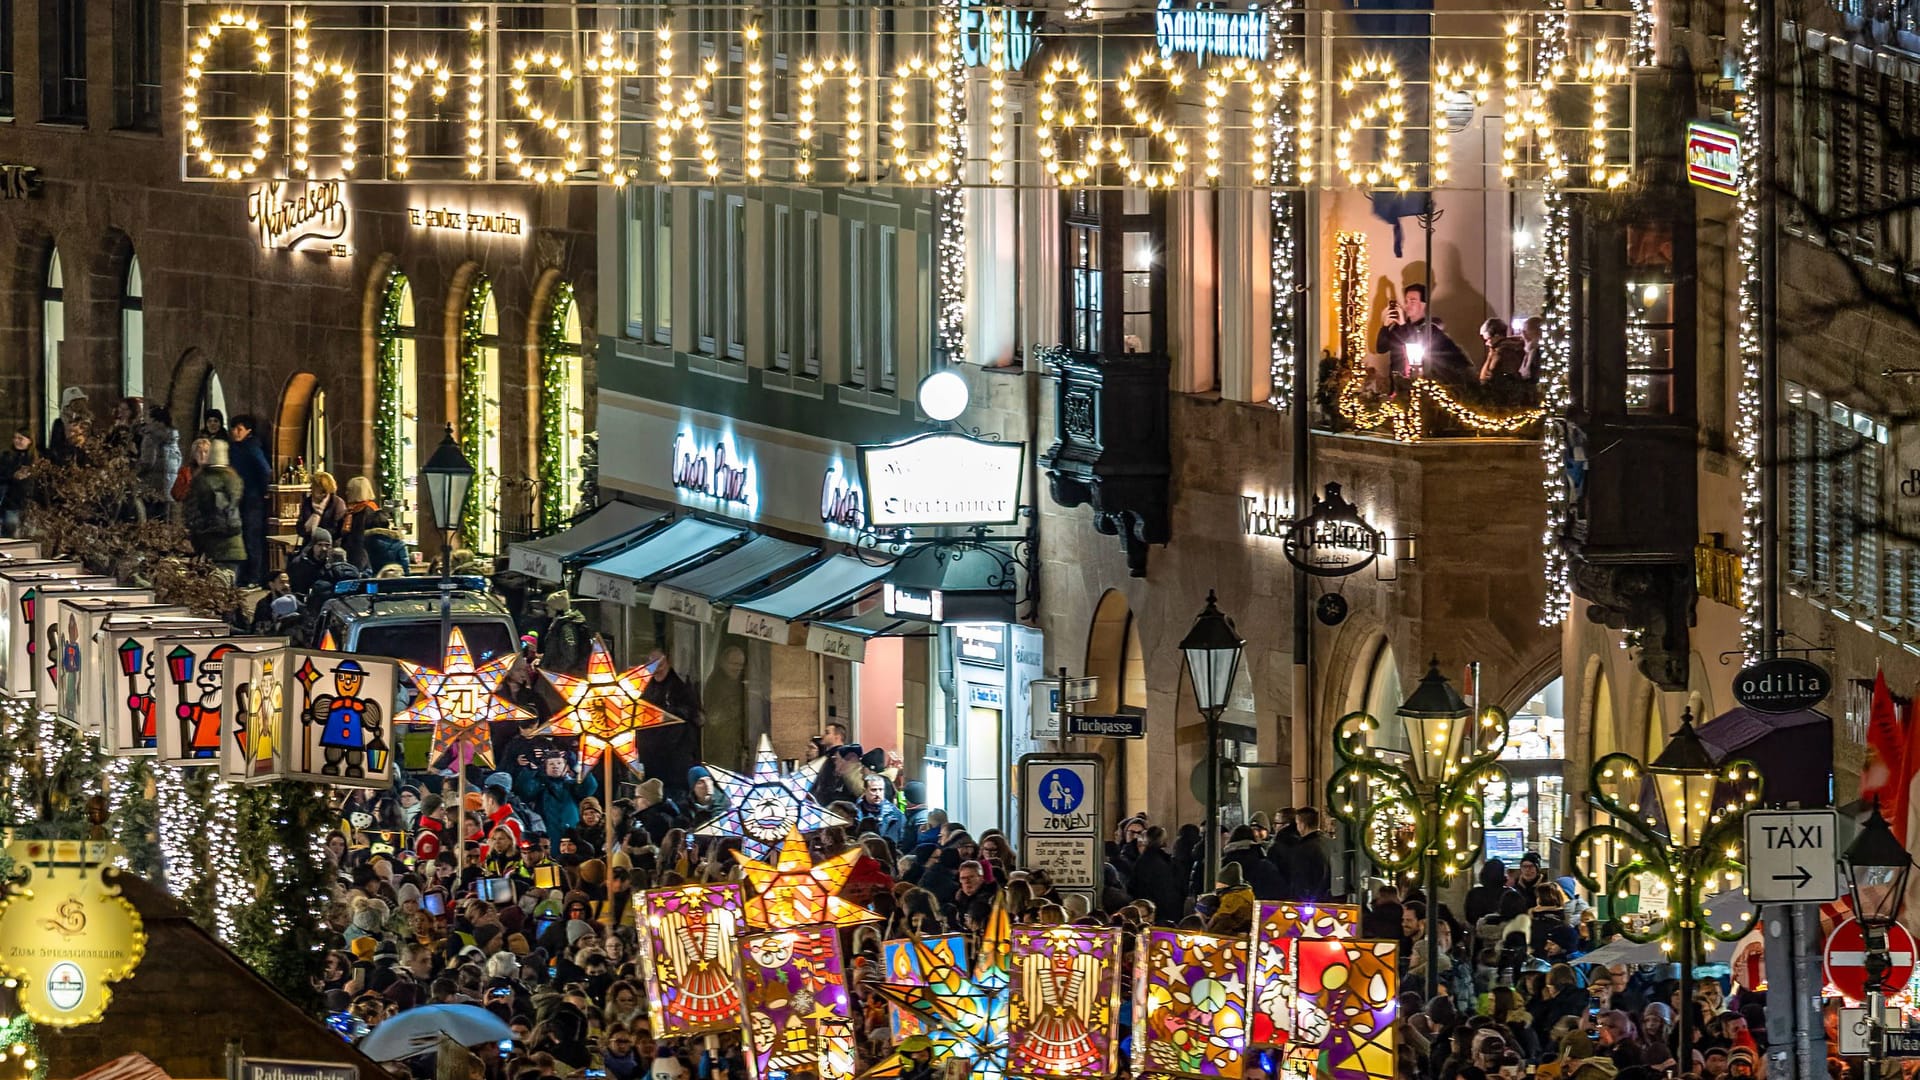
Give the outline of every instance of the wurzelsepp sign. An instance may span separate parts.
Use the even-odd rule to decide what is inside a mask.
[[[1562,7],[1536,0],[1518,10],[1423,11],[1413,31],[1336,13],[1167,0],[1096,9],[1069,23],[1040,5],[983,12],[966,4],[916,0],[900,5],[778,5],[781,14],[739,3],[374,3],[316,0],[295,5],[186,0],[180,110],[186,180],[417,183],[980,186],[1058,185],[1142,188],[1346,188],[1405,193],[1428,185],[1512,188],[1551,180],[1563,190],[1618,189],[1634,168],[1632,66],[1649,14]],[[1440,138],[1480,122],[1492,150],[1468,160],[1464,148],[1481,140]],[[1006,100],[1032,92],[1022,138],[1013,138]]]

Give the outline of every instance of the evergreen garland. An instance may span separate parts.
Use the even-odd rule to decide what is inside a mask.
[[[48,1066],[45,1055],[37,1037],[37,1028],[26,1014],[19,1010],[17,1000],[13,1005],[12,1014],[0,1019],[0,1065],[17,1063],[21,1071],[16,1075],[19,1080],[47,1080]]]
[[[539,475],[541,490],[541,520],[544,528],[556,528],[567,519],[573,501],[567,485],[565,444],[567,437],[566,396],[568,380],[582,377],[581,373],[570,368],[580,363],[578,352],[566,336],[568,320],[575,302],[574,289],[564,282],[556,289],[548,318],[542,327],[539,356],[541,381]]]
[[[491,300],[492,289],[490,281],[483,273],[475,276],[462,311],[457,358],[457,436],[469,460],[482,471],[481,441],[488,436],[484,430],[484,390],[480,369],[487,336],[484,330],[484,317]],[[477,473],[460,524],[460,533],[467,546],[477,547],[482,515],[495,509],[481,505],[488,500],[477,497],[485,490],[483,477]]]
[[[333,817],[324,793],[316,784],[282,781],[272,785],[239,788],[236,839],[240,863],[252,878],[255,900],[236,915],[233,947],[249,965],[295,1001],[311,1009],[319,1004],[311,980],[320,974],[324,952],[324,910],[329,890],[328,870],[321,844]]]
[[[403,455],[404,421],[402,394],[404,345],[400,332],[403,300],[408,289],[408,278],[400,270],[391,270],[387,277],[375,328],[376,355],[374,423],[376,496],[383,506],[398,507],[404,496]]]

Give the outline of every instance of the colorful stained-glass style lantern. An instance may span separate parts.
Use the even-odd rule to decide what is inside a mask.
[[[597,640],[593,644],[584,676],[553,672],[542,672],[566,701],[567,707],[546,728],[547,733],[580,738],[582,760],[590,766],[597,765],[605,753],[612,752],[632,768],[638,761],[637,736],[643,730],[682,721],[642,698],[649,679],[644,667],[618,672],[605,645]]]
[[[1134,1072],[1217,1080],[1238,1080],[1242,1077],[1247,1038],[1248,937],[1155,929],[1142,933],[1137,949],[1134,989],[1132,1047]]]
[[[1360,910],[1358,906],[1286,901],[1262,901],[1258,905],[1251,946],[1250,1021],[1249,1046],[1276,1047],[1286,1044],[1291,1030],[1296,988],[1296,952],[1291,943],[1302,938],[1350,939],[1358,936]]]
[[[934,1065],[955,1059],[967,1062],[970,1080],[1001,1080],[1006,1076],[1012,955],[1010,921],[1003,907],[996,902],[985,928],[971,974],[929,949],[917,958],[926,982],[922,985],[879,984],[875,989],[890,1002],[910,1012],[921,1022],[931,1043]],[[896,1052],[867,1071],[866,1077],[891,1077],[901,1075],[907,1062]]]
[[[1121,982],[1121,931],[1116,928],[1070,926],[1014,927],[1012,946],[1014,956],[1010,998],[1009,1077],[1045,1080],[1111,1075],[1115,1071]]]
[[[762,735],[750,776],[710,765],[706,767],[726,797],[726,807],[696,827],[696,835],[741,838],[746,855],[766,862],[795,828],[805,835],[831,826],[853,824],[822,806],[811,796],[811,789],[827,758],[818,759],[790,773],[783,770],[769,737]]]
[[[497,721],[522,721],[535,719],[532,713],[499,697],[497,692],[517,656],[509,651],[477,667],[460,627],[451,628],[442,667],[438,670],[401,660],[402,670],[414,681],[418,696],[398,718],[398,723],[429,724],[432,728],[430,759],[434,764],[451,755],[453,767],[463,769],[474,760],[489,768],[493,765],[491,724]]]
[[[947,971],[968,971],[966,938],[959,933],[937,937],[889,940],[882,944],[882,981],[898,986],[924,986],[933,978],[944,978]],[[889,1008],[892,1041],[896,1044],[909,1036],[926,1034],[926,1028],[912,1011],[890,1003]]]
[[[1398,972],[1397,943],[1381,941],[1300,939],[1298,943],[1298,1001],[1294,1037],[1302,1044],[1321,1048],[1321,1071],[1333,1080],[1394,1080],[1396,1063],[1393,1024],[1397,1015]]]
[[[665,1039],[739,1030],[744,1020],[741,975],[744,896],[738,884],[717,884],[651,890],[641,893],[638,911],[644,969],[655,1036]]]
[[[846,1023],[851,1017],[836,928],[826,924],[754,933],[744,938],[743,993],[748,1018],[749,1066],[756,1080],[771,1080],[809,1070],[824,1075],[828,1070],[823,1059],[833,1051],[823,1034],[822,1023]]]

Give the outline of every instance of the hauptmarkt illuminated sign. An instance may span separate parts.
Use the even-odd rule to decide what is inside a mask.
[[[1407,189],[1413,185],[1523,187],[1550,180],[1564,192],[1620,186],[1635,165],[1631,81],[1648,14],[1535,1],[1516,10],[1422,10],[1418,35],[1395,42],[1354,28],[1349,20],[1292,15],[1301,25],[1283,35],[1271,33],[1278,6],[1181,0],[1101,6],[1054,30],[1041,4],[1027,9],[961,0],[908,0],[902,5],[782,5],[778,20],[756,5],[709,2],[514,5],[514,26],[496,25],[506,5],[458,2],[242,4],[184,0],[183,175],[191,181],[336,180],[414,184],[724,184],[754,186],[1014,187],[1036,181],[1060,186]],[[1017,139],[1009,101],[1030,101]],[[885,33],[884,51],[851,44]],[[877,70],[868,55],[892,57]]]
[[[516,237],[523,235],[524,220],[521,216],[500,212],[485,212],[465,211],[453,207],[409,207],[408,218],[410,227],[431,232],[451,232],[475,235],[494,235]]]
[[[257,230],[262,246],[269,249],[297,250],[316,249],[344,255],[344,245],[336,242],[345,236],[348,223],[348,210],[343,197],[343,184],[338,180],[297,183],[273,180],[259,185],[250,193],[248,201],[248,220]]]

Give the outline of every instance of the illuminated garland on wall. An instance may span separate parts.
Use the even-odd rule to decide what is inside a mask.
[[[1760,105],[1755,88],[1761,75],[1760,37],[1755,0],[1745,0],[1742,17],[1741,92],[1737,105],[1738,121],[1746,149],[1740,156],[1738,208],[1738,263],[1744,270],[1739,289],[1739,349],[1740,369],[1735,444],[1743,464],[1741,577],[1740,592],[1743,641],[1750,658],[1760,657],[1763,648],[1759,598],[1756,589],[1761,579],[1760,550],[1763,533],[1761,514],[1762,467],[1760,418],[1761,406],[1760,282],[1759,271],[1759,201],[1765,180],[1759,173],[1763,142]]]
[[[383,506],[398,507],[404,499],[403,461],[404,415],[402,396],[404,349],[400,332],[403,300],[408,289],[408,278],[400,270],[389,271],[383,287],[375,329],[376,368],[373,419],[375,447],[375,480],[376,496]]]
[[[1298,238],[1294,196],[1283,189],[1299,180],[1301,169],[1295,148],[1300,119],[1293,95],[1276,92],[1270,117],[1270,178],[1274,188],[1270,195],[1270,284],[1272,305],[1269,403],[1283,412],[1293,405],[1297,334],[1296,305]],[[1296,0],[1279,0],[1269,22],[1269,55],[1282,56],[1286,37],[1294,31]]]
[[[1367,306],[1367,281],[1370,269],[1367,237],[1363,232],[1343,231],[1336,236],[1336,317],[1342,358],[1349,366],[1358,367],[1368,354],[1367,332],[1369,317]]]
[[[962,187],[963,171],[956,166],[935,197],[938,226],[936,262],[936,351],[943,351],[949,364],[965,360],[967,237],[966,193]],[[953,130],[941,135],[955,163],[967,161],[965,72],[961,49],[947,49],[939,74],[943,110],[953,117]],[[989,15],[986,20],[989,30],[990,91],[994,116],[999,118],[1006,97],[1004,67],[1006,23]],[[943,16],[958,34],[961,23],[961,0],[942,0]],[[996,160],[991,165],[997,178],[1002,165]],[[1001,125],[995,124],[994,136],[1001,135]],[[994,154],[1003,150],[996,144]]]
[[[17,1012],[0,1019],[0,1067],[16,1067],[20,1070],[12,1080],[46,1080],[49,1071],[46,1056],[37,1037],[37,1028],[24,1012]]]
[[[493,293],[490,281],[484,274],[478,274],[470,287],[462,309],[457,358],[457,435],[469,460],[478,470],[481,461],[480,442],[487,435],[482,430],[484,416],[483,389],[480,370],[485,343],[484,318]],[[474,545],[480,535],[481,515],[494,509],[480,505],[486,500],[469,497],[460,524],[460,531],[466,543]],[[476,475],[473,493],[481,491],[480,477]]]
[[[567,339],[567,323],[577,298],[571,285],[562,281],[555,291],[548,317],[542,326],[539,359],[541,384],[538,477],[541,487],[541,520],[544,528],[554,528],[567,519],[573,502],[568,473],[566,399],[568,379],[583,378],[584,359],[580,354],[585,345],[577,346]]]
[[[1567,195],[1549,186],[1545,193],[1544,258],[1545,287],[1542,340],[1535,377],[1545,415],[1565,420],[1570,397],[1568,382],[1572,349],[1570,215]],[[1570,447],[1565,422],[1546,424],[1540,443],[1546,511],[1546,519],[1542,542],[1546,584],[1540,620],[1542,626],[1557,626],[1565,616],[1571,582],[1570,559],[1562,544],[1571,504],[1566,472]]]

